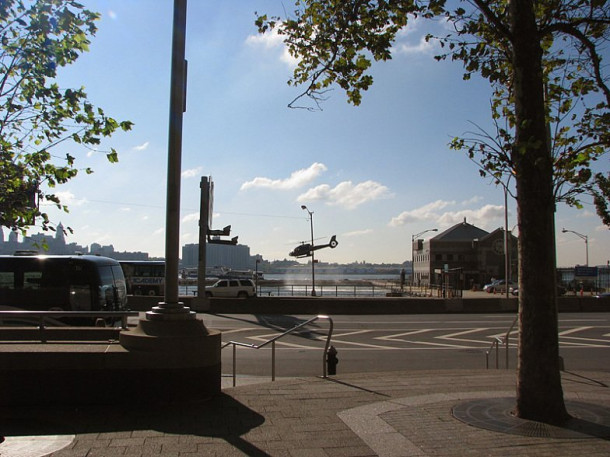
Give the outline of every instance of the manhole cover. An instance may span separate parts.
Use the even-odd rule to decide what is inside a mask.
[[[610,408],[576,401],[566,401],[566,407],[572,418],[565,424],[561,426],[553,426],[548,424],[526,420],[516,417],[511,413],[515,406],[515,398],[490,398],[473,400],[456,405],[452,410],[453,417],[472,426],[498,432],[533,437],[556,438],[597,438],[610,439]]]

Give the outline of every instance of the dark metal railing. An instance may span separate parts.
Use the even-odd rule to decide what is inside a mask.
[[[497,337],[494,338],[494,340],[486,352],[486,368],[489,369],[489,357],[495,348],[495,368],[498,369],[499,367],[499,346],[503,344],[505,352],[505,369],[509,369],[509,357],[510,335],[518,321],[518,314],[513,321],[511,325],[505,334],[504,339]]]
[[[313,322],[319,319],[325,319],[329,321],[329,329],[323,354],[323,377],[327,378],[327,370],[326,359],[330,344],[334,325],[331,317],[324,315],[318,315],[266,341],[259,345],[245,343],[234,341],[230,341],[222,345],[221,350],[229,346],[233,346],[233,358],[232,367],[233,371],[232,375],[233,379],[233,388],[236,384],[236,349],[238,346],[253,349],[260,349],[270,344],[272,345],[272,381],[275,381],[275,360],[275,345],[276,341]]]
[[[65,328],[63,327],[78,328],[57,320],[61,318],[92,318],[107,319],[111,318],[120,319],[121,325],[121,329],[126,329],[128,326],[127,318],[140,315],[137,311],[37,311],[15,310],[2,310],[0,313],[0,327],[14,327],[14,323],[19,321],[29,322],[37,326],[39,333],[39,338],[42,342],[46,341],[45,330],[48,328]],[[7,322],[13,323],[9,326]]]

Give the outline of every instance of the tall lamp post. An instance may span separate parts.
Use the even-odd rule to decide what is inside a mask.
[[[313,249],[314,243],[313,219],[313,212],[308,209],[306,205],[301,205],[301,209],[306,211],[309,215],[311,235],[311,246]],[[311,252],[311,256],[312,278],[312,289],[311,296],[316,296],[315,285],[315,266],[314,268],[315,260],[314,255],[314,251],[312,248]]]
[[[258,257],[257,256],[255,263],[255,289],[257,297],[259,295],[258,282],[259,277],[258,272],[258,266],[261,261],[262,260]]]
[[[585,266],[588,266],[589,264],[588,242],[588,236],[586,235],[581,234],[577,232],[563,228],[561,233],[565,233],[569,232],[572,233],[576,235],[585,241],[586,255],[586,261]]]
[[[411,243],[412,251],[412,278],[411,282],[413,286],[414,283],[415,277],[415,251],[413,245],[414,245],[414,241],[424,234],[430,232],[436,232],[439,230],[435,228],[431,229],[428,229],[414,235],[412,235],[412,245]]]

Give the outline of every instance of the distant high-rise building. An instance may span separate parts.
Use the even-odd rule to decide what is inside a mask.
[[[246,245],[229,245],[208,243],[206,249],[206,267],[221,266],[237,270],[255,269],[255,257],[250,256],[250,248]],[[194,268],[198,266],[199,250],[199,244],[188,244],[183,246],[182,251],[182,268]]]

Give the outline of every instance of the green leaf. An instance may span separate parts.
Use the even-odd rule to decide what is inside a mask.
[[[111,149],[111,152],[107,154],[107,158],[110,163],[117,163],[118,161],[118,155],[115,149]]]

